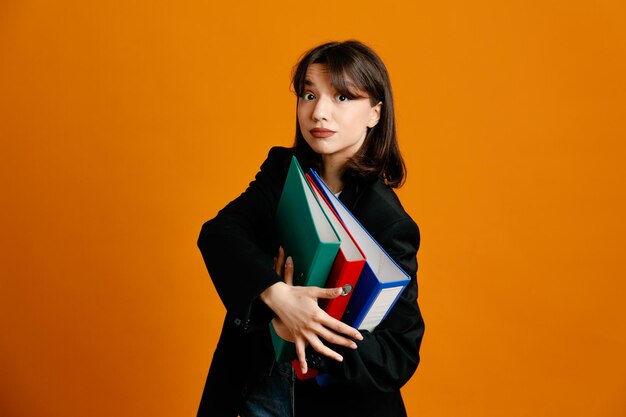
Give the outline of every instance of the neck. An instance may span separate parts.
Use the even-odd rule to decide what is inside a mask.
[[[341,191],[343,187],[343,182],[341,176],[343,165],[322,156],[322,165],[321,176],[325,183],[330,188],[333,193],[337,193]]]

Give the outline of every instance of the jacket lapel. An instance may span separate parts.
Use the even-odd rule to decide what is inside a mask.
[[[354,176],[348,176],[344,181],[344,186],[339,198],[342,203],[354,214],[360,199],[370,183],[375,181],[375,180]]]

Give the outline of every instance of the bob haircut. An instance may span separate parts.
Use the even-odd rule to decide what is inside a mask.
[[[297,97],[301,97],[305,89],[305,80],[308,67],[312,64],[321,64],[327,67],[332,87],[339,93],[351,97],[362,97],[366,92],[372,106],[382,101],[380,120],[373,128],[369,128],[362,146],[348,161],[342,174],[343,178],[353,175],[365,177],[381,177],[386,184],[394,188],[401,186],[405,180],[406,168],[397,142],[393,98],[390,80],[385,65],[373,50],[359,41],[349,40],[344,42],[331,42],[320,45],[305,53],[293,70],[292,87]],[[307,145],[296,119],[295,153],[306,166],[321,168],[321,158]]]

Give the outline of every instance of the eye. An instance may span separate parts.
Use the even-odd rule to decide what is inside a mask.
[[[307,101],[311,101],[315,99],[315,95],[309,92],[304,92],[301,96],[301,98]]]
[[[350,98],[349,97],[345,95],[340,94],[336,96],[337,101],[341,102],[345,102],[350,100]]]

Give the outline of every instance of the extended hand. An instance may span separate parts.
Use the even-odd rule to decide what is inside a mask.
[[[320,337],[330,343],[355,349],[357,346],[352,339],[362,340],[362,336],[359,331],[331,317],[318,306],[317,300],[321,298],[336,298],[342,294],[342,288],[328,288],[293,286],[293,263],[290,257],[285,261],[284,251],[280,248],[278,257],[275,263],[276,272],[281,276],[284,265],[284,276],[285,282],[279,282],[266,289],[261,295],[261,299],[278,315],[273,321],[274,329],[281,338],[295,342],[297,355],[302,368],[302,372],[306,373],[308,368],[306,363],[305,350],[306,345],[309,344],[319,353],[339,361],[343,360],[342,356],[322,343]]]

